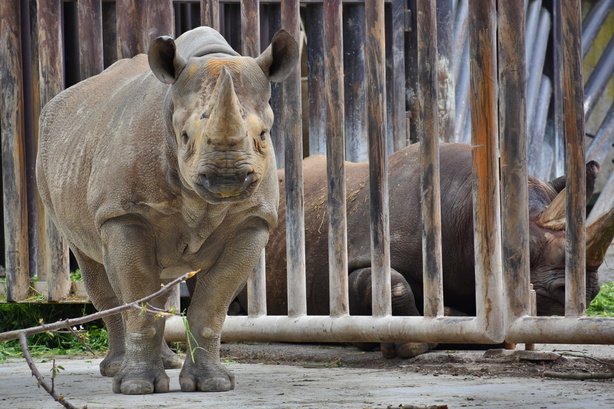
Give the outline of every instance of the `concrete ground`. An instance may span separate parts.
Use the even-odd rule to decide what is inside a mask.
[[[561,357],[554,361],[523,361],[505,354],[480,351],[438,351],[407,360],[384,360],[378,352],[363,353],[351,347],[277,344],[232,344],[222,346],[225,363],[236,375],[236,389],[222,393],[181,393],[178,382],[179,370],[167,370],[171,383],[171,391],[165,394],[126,396],[111,393],[111,379],[102,377],[97,369],[101,359],[58,357],[56,363],[64,368],[55,382],[55,388],[77,408],[191,408],[200,407],[245,408],[423,408],[435,405],[450,408],[513,408],[517,409],[562,408],[614,408],[614,390],[612,380],[585,381],[542,377],[544,370],[580,371],[584,373],[607,371],[606,366],[600,366],[593,358],[607,359],[613,364],[614,346],[573,346],[537,345],[539,351],[554,351],[559,355],[563,349],[573,349],[578,356]],[[20,409],[57,408],[62,406],[51,399],[31,375],[26,362],[19,360],[11,360],[0,364],[0,408]],[[48,378],[53,364],[36,359],[38,369]]]

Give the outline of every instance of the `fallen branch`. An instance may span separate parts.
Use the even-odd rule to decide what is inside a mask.
[[[23,329],[0,333],[0,341],[5,341],[13,339],[19,339],[22,334],[28,336],[40,333],[54,331],[61,329],[65,329],[112,315],[134,308],[139,310],[143,310],[143,304],[152,299],[164,294],[176,285],[195,275],[199,270],[187,273],[163,286],[160,290],[148,296],[130,303],[82,317],[62,320],[54,323]],[[167,315],[157,311],[154,314]],[[148,312],[146,307],[145,312]]]
[[[77,408],[65,400],[63,396],[56,392],[54,388],[47,383],[42,375],[34,363],[30,354],[26,334],[22,332],[19,336],[22,351],[25,359],[29,366],[33,376],[36,378],[40,386],[59,403],[66,408],[71,409],[75,409]]]
[[[541,376],[546,377],[569,379],[582,380],[599,379],[609,379],[614,378],[614,372],[604,373],[572,373],[550,372],[544,372]]]
[[[55,361],[51,387],[46,381],[43,376],[37,368],[32,359],[29,349],[27,337],[35,334],[66,329],[73,331],[73,327],[88,322],[135,308],[144,312],[153,314],[157,316],[166,316],[174,314],[151,306],[146,302],[166,293],[173,287],[198,273],[201,270],[196,270],[185,274],[163,286],[161,289],[148,296],[130,303],[126,304],[79,318],[62,320],[55,323],[42,325],[30,328],[0,333],[0,342],[15,339],[19,339],[23,355],[31,370],[32,374],[37,380],[40,386],[56,401],[68,409],[78,409],[63,398],[64,396],[56,392],[53,384],[55,377]]]

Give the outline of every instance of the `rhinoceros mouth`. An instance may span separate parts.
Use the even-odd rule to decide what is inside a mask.
[[[254,172],[240,173],[233,175],[223,175],[213,172],[203,172],[199,177],[196,186],[197,193],[207,201],[213,203],[221,203],[238,202],[243,201],[250,197],[257,187],[259,179]]]

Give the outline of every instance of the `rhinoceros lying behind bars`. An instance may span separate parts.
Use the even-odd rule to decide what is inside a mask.
[[[470,146],[463,144],[440,144],[441,206],[444,302],[447,307],[468,315],[475,315],[475,293],[472,200],[472,155]],[[420,198],[420,164],[419,143],[392,154],[389,159],[390,247],[392,275],[392,306],[394,315],[421,315],[423,306],[421,213]],[[565,231],[561,219],[564,214],[564,176],[548,183],[529,176],[530,242],[530,262],[531,280],[537,293],[537,312],[541,315],[564,315],[564,291]],[[324,156],[313,156],[304,161],[305,220],[307,279],[307,308],[309,314],[325,315],[329,313],[328,245],[326,164]],[[371,315],[371,292],[368,163],[346,163],[347,186],[348,252],[350,313],[354,315]],[[267,312],[272,315],[287,314],[286,281],[285,203],[282,197],[279,212],[279,225],[272,231],[267,248]],[[587,305],[598,292],[597,268],[603,263],[605,249],[614,237],[614,208],[610,212],[587,228]],[[591,161],[587,166],[587,192],[590,198],[599,164]],[[416,353],[413,348],[400,346],[400,351],[394,351],[394,345],[386,344],[385,349],[387,355]],[[245,309],[246,296],[244,291],[238,298]],[[284,175],[280,172],[280,190],[283,191]]]
[[[79,264],[89,296],[97,309],[101,310],[139,299],[158,290],[162,282],[191,270],[201,269],[187,317],[198,348],[186,359],[179,377],[182,391],[225,391],[234,388],[234,376],[219,363],[220,333],[229,303],[255,264],[268,239],[270,229],[276,224],[279,197],[274,152],[269,132],[274,119],[270,103],[270,83],[284,80],[298,61],[298,47],[294,39],[284,30],[275,35],[270,46],[256,59],[237,55],[218,32],[203,26],[186,33],[175,40],[165,36],[155,40],[148,53],[117,62],[101,74],[64,91],[47,104],[41,115],[37,173],[39,193],[54,223],[67,240]],[[115,393],[136,394],[168,391],[169,381],[163,365],[174,366],[177,359],[163,342],[164,320],[131,311],[105,320],[109,333],[109,353],[99,366],[103,375],[114,376],[113,389]],[[151,303],[157,307],[164,307],[162,296]]]

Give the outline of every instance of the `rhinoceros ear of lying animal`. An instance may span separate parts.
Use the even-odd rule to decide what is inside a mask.
[[[292,36],[286,30],[280,30],[274,36],[271,43],[260,56],[256,58],[256,61],[271,82],[280,82],[284,81],[296,66],[299,55],[298,45]]]
[[[155,39],[150,48],[148,54],[148,60],[150,67],[157,78],[162,82],[166,84],[173,84],[185,66],[186,62],[177,52],[175,42],[171,37],[163,36]]]

